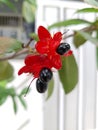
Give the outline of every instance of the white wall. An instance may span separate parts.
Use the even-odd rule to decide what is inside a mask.
[[[54,93],[50,99],[46,102],[45,101],[44,120],[44,130],[84,130],[95,129],[96,127],[96,121],[97,121],[98,121],[98,112],[96,111],[97,97],[96,99],[97,93],[97,77],[96,62],[95,47],[92,43],[88,42],[83,46],[79,48],[81,49],[75,49],[73,45],[71,45],[73,50],[74,55],[75,54],[79,69],[79,81],[75,89],[70,93],[66,95],[64,93],[62,90],[61,85],[57,77],[57,84],[55,85],[55,89]],[[48,26],[57,21],[65,20],[71,18],[83,18],[89,20],[94,19],[95,15],[88,14],[86,15],[73,15],[75,11],[76,10],[81,8],[90,7],[86,4],[78,2],[60,1],[54,1],[48,0],[46,1],[44,0],[41,2],[38,0],[38,4],[37,23],[37,27],[40,25]],[[72,28],[68,28],[70,34],[71,29],[74,29],[74,27]],[[69,39],[68,42],[71,43],[72,39]],[[53,32],[52,33],[56,31],[56,29],[55,29],[51,31]],[[77,29],[82,27],[83,26],[78,26]],[[96,119],[96,115],[97,116],[97,120]],[[63,27],[61,30],[64,29]]]

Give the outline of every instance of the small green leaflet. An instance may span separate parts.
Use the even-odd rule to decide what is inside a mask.
[[[53,92],[54,88],[54,79],[52,78],[49,82],[48,86],[47,97],[46,99],[49,99],[51,96]]]
[[[16,114],[18,110],[17,101],[16,103],[16,98],[14,97],[12,97],[13,107],[15,115]]]

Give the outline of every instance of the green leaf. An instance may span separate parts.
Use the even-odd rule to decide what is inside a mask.
[[[12,87],[5,90],[8,92],[6,92],[8,96],[9,95],[13,97],[16,96],[16,92],[14,88],[15,87]]]
[[[0,105],[3,105],[4,104],[6,100],[8,95],[6,93],[6,88],[5,88],[1,86],[0,87]]]
[[[7,98],[7,96],[5,95],[1,97],[0,95],[0,105],[4,104]]]
[[[98,45],[96,48],[96,56],[97,68],[98,70]],[[98,40],[98,31],[96,31],[96,37]]]
[[[16,114],[18,109],[17,104],[15,97],[12,97],[13,105],[14,113]]]
[[[18,96],[19,99],[22,105],[26,110],[27,108],[27,106],[25,101],[22,96]]]
[[[24,1],[23,3],[22,12],[24,19],[29,23],[30,23],[34,22],[36,9],[36,6],[32,4],[27,1]]]
[[[62,27],[74,25],[85,24],[91,24],[91,22],[81,19],[69,19],[67,20],[55,23],[49,26],[48,25],[48,29],[54,28],[57,27]]]
[[[89,33],[81,31],[76,31],[87,40],[89,40],[89,41],[97,46],[98,46],[98,40],[90,35]]]
[[[97,65],[97,70],[98,68],[98,47],[96,47],[96,53]]]
[[[6,86],[8,82],[7,80],[4,80],[0,81],[0,86],[5,87],[6,87]]]
[[[22,43],[16,40],[16,39],[5,37],[0,37],[0,55],[6,53],[15,51],[16,53],[17,51],[22,49]]]
[[[63,64],[61,69],[59,71],[59,76],[62,84],[65,92],[66,94],[72,91],[75,87],[78,81],[78,69],[76,61],[74,56],[72,55],[67,57],[66,57],[62,60]]]
[[[3,62],[0,62],[0,81],[5,80],[10,80],[13,76],[13,71],[14,71],[12,66],[9,62],[5,61],[1,61]]]
[[[77,48],[81,45],[83,45],[86,41],[86,40],[82,35],[77,32],[76,32],[74,37],[73,38],[73,42],[76,48]]]
[[[24,0],[26,1],[33,5],[37,7],[37,5],[36,0]]]
[[[98,8],[98,2],[95,0],[85,0],[83,1],[91,5],[96,8]]]
[[[82,8],[84,9],[77,10],[76,13],[98,13],[98,9],[94,8]]]
[[[21,94],[20,92],[19,96],[25,95],[25,94],[27,90],[27,88],[23,88],[25,89],[22,89]]]
[[[8,0],[0,0],[0,2],[6,5],[13,10],[16,11],[16,8],[13,3]]]
[[[54,88],[54,82],[53,78],[52,78],[48,85],[48,93],[47,91],[48,94],[46,100],[48,100],[51,96],[53,92]]]

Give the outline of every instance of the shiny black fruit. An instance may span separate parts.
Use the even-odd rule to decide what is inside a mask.
[[[61,55],[62,55],[68,51],[69,49],[70,51],[70,45],[67,43],[61,43],[57,48],[56,52]]]
[[[44,68],[40,71],[40,75],[39,76],[42,81],[47,82],[50,80],[51,80],[52,76],[53,76],[52,71],[48,68]]]
[[[44,93],[47,89],[47,83],[42,81],[38,78],[36,81],[36,88],[39,93]]]

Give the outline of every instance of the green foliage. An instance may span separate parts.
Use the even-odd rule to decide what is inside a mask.
[[[76,32],[75,31],[75,36],[73,38],[73,43],[77,49],[80,45],[83,45],[86,41],[86,40],[80,33]]]
[[[36,0],[24,0],[22,4],[22,15],[26,22],[30,23],[34,22],[35,18],[36,11],[37,7]],[[0,4],[5,4],[6,5],[11,9],[16,12],[17,12],[17,7],[13,4],[11,0],[0,0]],[[15,1],[17,0],[13,0],[16,2],[19,2],[19,0]]]
[[[98,9],[96,8],[82,8],[84,9],[77,10],[76,13],[98,13]]]
[[[0,81],[5,80],[9,80],[13,78],[13,73],[14,71],[12,65],[7,61],[4,61],[0,62]]]
[[[48,25],[48,29],[54,28],[61,27],[74,26],[72,25],[76,26],[75,25],[85,24],[89,25],[93,23],[91,22],[86,20],[80,19],[67,19],[69,20],[65,20],[63,21],[57,22],[49,26]]]
[[[97,66],[97,70],[98,68],[98,47],[96,47],[96,56]]]
[[[13,95],[12,98],[12,99],[14,112],[16,114],[18,110],[17,101],[16,103],[16,99]]]
[[[34,22],[36,9],[36,5],[34,1],[33,2],[29,0],[30,1],[25,0],[23,3],[22,8],[22,13],[25,20],[29,23],[30,23]]]
[[[98,39],[97,39],[89,34],[89,33],[81,31],[77,31],[82,37],[83,35],[83,38],[87,39],[85,40],[89,40],[89,41],[97,46],[98,46]]]
[[[54,79],[52,78],[48,85],[48,87],[47,98],[45,99],[49,99],[51,96],[53,92],[54,88]]]
[[[4,86],[1,86],[0,84],[0,105],[3,105],[9,96],[11,99],[12,99],[14,112],[17,113],[18,109],[18,104],[16,103],[18,103],[17,99],[19,99],[20,102],[25,109],[27,108],[26,102],[25,101],[23,97],[24,93],[23,94],[24,89],[22,90],[21,90],[20,94],[17,94],[16,91],[15,87],[12,87],[8,88]]]
[[[66,94],[72,91],[75,87],[78,81],[78,67],[74,56],[72,55],[67,57],[63,59],[62,60],[63,64],[62,67],[59,71],[59,76],[63,86],[64,90]]]
[[[76,48],[78,48],[82,45],[86,43],[88,40],[92,43],[97,46],[97,64],[98,62],[98,36],[94,36],[92,35],[94,31],[95,32],[98,33],[97,31],[98,29],[98,19],[96,18],[94,22],[82,19],[78,19],[74,18],[76,19],[70,19],[54,23],[48,27],[48,29],[64,27],[68,27],[80,25],[85,25],[85,28],[80,30],[74,30],[72,35],[68,36],[71,37],[73,37],[73,44],[74,44]],[[5,62],[0,62],[0,105],[4,104],[8,97],[9,97],[12,99],[14,111],[16,114],[18,110],[17,100],[17,98],[25,109],[27,108],[27,107],[26,103],[23,97],[23,96],[26,92],[26,89],[20,90],[22,91],[18,94],[17,95],[17,91],[14,86],[9,88],[5,87],[7,86],[7,82],[12,78],[13,78],[13,72],[14,72],[13,68],[9,62],[7,61],[3,61]],[[70,55],[72,56],[64,57],[62,60],[63,65],[62,66],[61,70],[59,70],[59,77],[61,82],[63,86],[64,91],[66,94],[72,91],[75,87],[78,82],[78,68],[74,55]],[[15,39],[3,37],[0,37],[0,57],[4,56],[9,53],[16,52],[22,49],[21,42],[20,42]],[[22,12],[23,16],[25,20],[29,23],[33,22],[35,18],[36,8],[36,0],[25,0],[23,1]],[[95,0],[86,0],[84,1],[90,4],[94,6],[92,7],[97,7],[97,8],[84,8],[76,11],[75,14],[78,13],[76,14],[83,13],[81,14],[90,13],[98,13],[98,4]],[[49,99],[53,93],[54,87],[54,80],[52,79],[49,83],[47,94],[47,99]],[[14,7],[12,3],[11,4],[9,0],[0,0],[0,2],[4,3],[10,7],[12,9],[14,9]],[[34,33],[33,33],[29,35],[36,41],[38,41],[38,36]],[[18,1],[20,0],[16,0]]]
[[[5,4],[6,5],[13,10],[16,11],[16,8],[13,3],[9,0],[0,0],[0,4]]]

